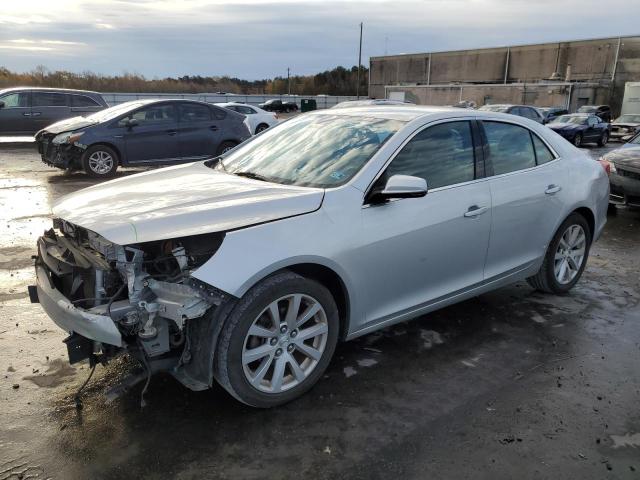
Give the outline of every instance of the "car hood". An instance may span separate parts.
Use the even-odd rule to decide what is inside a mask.
[[[87,118],[80,116],[68,118],[50,125],[41,131],[56,134],[71,131],[87,127],[88,126],[94,125],[98,122],[89,120]]]
[[[611,124],[615,126],[628,127],[636,127],[640,126],[640,123],[621,122],[614,122]]]
[[[281,185],[241,177],[208,168],[203,161],[140,173],[87,188],[63,197],[53,208],[53,215],[97,233],[114,243],[121,245],[236,229],[315,211],[321,206],[325,190],[320,189]]]
[[[629,166],[635,168],[640,169],[640,146],[635,146],[633,147],[627,147],[618,149],[608,153],[603,158],[608,161],[613,162],[617,167],[618,165]]]

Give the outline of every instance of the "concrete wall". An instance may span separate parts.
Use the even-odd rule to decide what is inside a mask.
[[[597,96],[604,99],[603,103],[610,103],[616,111],[620,109],[625,82],[630,81],[640,81],[640,37],[614,37],[610,38],[458,51],[424,53],[378,57],[371,57],[369,95],[378,98],[385,97],[384,85],[432,85],[458,83],[477,83],[486,84],[539,82],[551,78],[555,71],[560,75],[559,80],[563,80],[570,64],[570,81],[596,83],[606,87],[606,95],[598,91]],[[510,95],[518,96],[518,90]]]

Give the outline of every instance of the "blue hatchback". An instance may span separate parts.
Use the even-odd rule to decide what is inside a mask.
[[[68,170],[83,170],[92,177],[109,177],[114,175],[118,166],[163,165],[195,161],[223,154],[251,136],[245,124],[243,115],[202,102],[187,100],[137,100],[118,105],[85,117],[75,117],[52,124],[35,134],[38,150],[45,164]]]

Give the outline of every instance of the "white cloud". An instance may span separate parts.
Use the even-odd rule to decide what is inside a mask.
[[[115,28],[112,24],[106,23],[94,23],[95,27],[99,29],[110,30],[115,29]]]

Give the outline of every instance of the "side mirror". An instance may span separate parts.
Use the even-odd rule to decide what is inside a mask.
[[[5,107],[5,105],[4,101],[1,101],[0,99],[0,109]]]
[[[373,203],[382,203],[388,200],[398,198],[415,198],[424,197],[427,193],[428,189],[426,180],[419,177],[404,175],[392,175],[387,181],[383,189],[372,192],[370,201]]]
[[[125,126],[129,128],[131,128],[136,126],[139,124],[137,119],[133,118],[125,120],[124,125]]]

